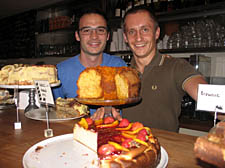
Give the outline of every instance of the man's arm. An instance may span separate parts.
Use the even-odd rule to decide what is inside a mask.
[[[197,99],[198,89],[198,85],[201,84],[207,84],[207,83],[204,78],[204,77],[199,75],[197,76],[192,77],[185,82],[183,87],[186,92],[196,101]]]
[[[104,118],[104,114],[105,110],[104,107],[100,107],[102,108],[98,108],[95,113],[90,117],[94,120],[104,119],[102,118]],[[115,119],[121,121],[122,119],[121,114],[119,109],[114,109],[116,108],[112,107],[112,114]]]
[[[184,87],[185,91],[195,100],[197,99],[197,94],[198,84],[207,84],[207,83],[202,76],[198,76],[194,77],[185,82]],[[219,113],[218,115],[217,113],[217,118],[222,121],[223,120],[225,120],[225,114]]]

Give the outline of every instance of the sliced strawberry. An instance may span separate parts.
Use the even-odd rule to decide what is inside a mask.
[[[86,120],[88,124],[88,126],[92,125],[94,122],[91,118],[86,118]]]
[[[107,155],[109,155],[115,152],[116,150],[116,149],[113,145],[109,144],[105,144],[101,146],[100,147],[98,150],[98,154],[106,156]]]
[[[143,124],[139,122],[134,122],[136,123],[133,123],[131,130],[134,131],[140,128],[144,127],[144,125]]]
[[[129,121],[128,119],[123,118],[120,122],[118,126],[119,127],[123,128],[128,126],[130,122]]]
[[[138,134],[142,134],[146,136],[148,136],[150,134],[149,130],[143,129],[139,131]]]
[[[130,148],[131,146],[131,141],[133,141],[133,139],[129,138],[125,139],[122,143],[122,146],[126,148]]]
[[[148,140],[148,136],[147,136],[143,134],[138,134],[136,137],[136,138],[146,142]]]
[[[104,124],[110,124],[114,122],[115,121],[113,117],[108,117],[104,118],[104,122],[103,120]]]

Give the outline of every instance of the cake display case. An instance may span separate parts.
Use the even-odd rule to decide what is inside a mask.
[[[32,110],[40,108],[34,103],[36,102],[35,97],[35,85],[0,85],[0,88],[10,89],[14,89],[14,92],[16,92],[16,90],[23,89],[29,90],[29,97],[28,101],[29,101],[28,105],[25,109],[25,113]],[[50,84],[51,87],[55,87],[60,85],[60,82],[56,83]]]

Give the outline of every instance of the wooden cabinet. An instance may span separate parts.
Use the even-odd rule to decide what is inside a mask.
[[[73,16],[71,8],[65,4],[58,6],[52,6],[37,10],[36,27],[35,37],[36,39],[36,57],[61,56],[70,56],[78,50],[79,50],[79,47],[76,42],[74,38],[74,33]]]
[[[73,56],[79,53],[80,49],[79,42],[76,41],[74,35],[78,21],[80,11],[86,8],[95,6],[99,7],[102,5],[96,0],[84,0],[82,1],[72,1],[60,3],[45,7],[37,11],[37,17],[36,21],[37,25],[36,38],[36,56],[39,57],[53,56],[56,57],[63,57],[61,56],[68,57]]]
[[[35,23],[36,13],[35,9],[30,11],[26,12],[9,17],[1,19],[0,22],[0,59],[15,58],[24,58],[35,57]]]

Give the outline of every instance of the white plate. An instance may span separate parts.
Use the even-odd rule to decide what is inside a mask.
[[[26,117],[34,120],[46,121],[46,109],[44,108],[41,108],[32,110],[26,112],[25,115]],[[54,108],[50,108],[48,115],[48,116],[49,121],[56,122],[54,121],[58,121],[71,120],[81,118],[85,116],[86,115],[87,115],[87,114],[79,116],[75,117],[67,118],[59,118],[56,116],[56,112],[55,112]]]
[[[6,88],[11,89],[15,88],[22,89],[28,89],[35,88],[35,85],[0,85],[0,88],[4,88],[8,89]],[[57,83],[50,84],[51,87],[55,87],[60,85],[60,81]]]
[[[23,164],[24,168],[64,168],[62,167],[71,168],[97,168],[97,154],[83,145],[73,140],[73,134],[66,134],[64,135],[58,136],[44,140],[34,145],[26,151],[25,155],[23,157]],[[161,159],[159,164],[156,168],[165,168],[168,163],[168,155],[164,148],[162,146],[161,149]],[[38,147],[42,147],[39,151],[35,151]]]

